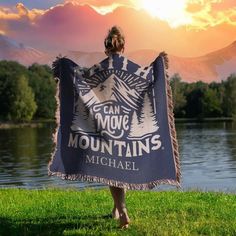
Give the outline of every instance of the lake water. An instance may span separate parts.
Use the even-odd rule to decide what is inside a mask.
[[[208,123],[177,123],[176,126],[180,152],[182,179],[182,190],[199,189],[203,191],[213,191],[236,192],[236,123],[228,122],[212,122]],[[52,151],[52,145],[51,135],[55,127],[54,122],[37,128],[26,127],[24,128],[0,129],[0,188],[17,187],[31,189],[43,189],[49,187],[74,187],[78,188],[91,187],[106,187],[102,184],[92,183],[85,183],[78,181],[66,181],[56,177],[47,177],[47,165],[50,159],[50,155]],[[176,189],[172,186],[163,186],[153,189],[155,190],[162,189],[160,190]]]

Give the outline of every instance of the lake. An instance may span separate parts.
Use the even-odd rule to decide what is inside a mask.
[[[204,191],[213,191],[236,192],[236,123],[232,122],[209,122],[203,123],[176,123],[177,136],[179,144],[182,178],[182,186],[183,190],[196,189]],[[6,188],[15,187],[31,189],[43,189],[49,187],[74,187],[78,188],[91,187],[100,188],[106,186],[102,184],[63,180],[57,177],[47,177],[47,165],[49,161],[53,145],[51,138],[52,133],[55,127],[55,123],[48,123],[41,127],[34,128],[30,127],[5,129],[0,129],[0,188]],[[172,186],[161,186],[154,189],[157,190],[176,189]]]

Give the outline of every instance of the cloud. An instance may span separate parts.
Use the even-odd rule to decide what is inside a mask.
[[[62,50],[103,51],[103,41],[108,29],[113,25],[118,25],[122,27],[125,33],[127,43],[126,47],[128,51],[146,48],[158,50],[166,50],[172,54],[186,56],[193,56],[205,54],[207,52],[221,48],[236,39],[236,32],[234,23],[236,20],[234,12],[232,8],[228,8],[224,9],[223,13],[213,7],[213,0],[208,4],[204,1],[195,1],[196,6],[191,9],[195,15],[195,22],[193,25],[177,27],[173,29],[166,21],[155,18],[142,9],[138,10],[130,7],[119,7],[104,15],[100,14],[92,8],[88,6],[72,3],[62,4],[45,10],[33,9],[29,10],[24,4],[18,4],[16,8],[6,8],[0,7],[0,31],[20,42],[22,42],[30,46],[45,50]],[[223,14],[226,12],[228,21]],[[99,7],[99,1],[94,1]],[[112,1],[106,1],[107,5]]]
[[[64,0],[64,3],[68,3],[69,2],[75,4],[83,5],[87,4],[87,5],[99,7],[106,6],[110,6],[114,4],[117,4],[121,6],[134,6],[134,2],[136,1],[128,0],[120,0],[116,1],[108,0],[101,0],[103,1],[99,0]]]
[[[166,20],[171,27],[175,28],[182,25],[186,26],[188,30],[205,30],[209,27],[215,26],[224,23],[236,25],[236,4],[235,0],[182,0],[185,1],[184,7],[186,6],[185,12],[186,16],[181,19],[179,15],[174,16],[174,11],[172,14],[170,6],[170,11],[169,15],[173,17],[164,17],[168,14],[164,13],[159,15],[159,20]],[[93,8],[97,13],[104,15],[111,13],[120,7],[128,7],[132,8],[136,10],[141,10],[142,0],[136,0],[138,1],[130,0],[119,0],[115,1],[107,0],[64,0],[64,4],[54,6],[56,7],[66,5],[67,3],[71,3],[75,6],[82,6],[87,4]],[[0,20],[20,20],[28,18],[33,23],[37,17],[40,16],[53,9],[54,7],[45,10],[39,9],[34,8],[30,10],[21,3],[17,3],[15,8],[0,7]],[[163,10],[167,11],[162,6]]]
[[[25,7],[22,3],[17,3],[15,7],[16,8],[2,7],[0,5],[0,20],[19,20],[23,18],[27,18],[32,21],[38,16],[42,15],[45,11],[43,10],[38,9],[34,9],[30,10]]]
[[[189,30],[193,29],[198,30],[206,30],[210,27],[211,27],[226,23],[231,25],[236,26],[236,2],[231,0],[225,0],[227,1],[219,0],[190,0],[188,6],[187,11],[191,12],[193,21],[192,22],[188,27]]]
[[[98,0],[64,0],[64,3],[71,3],[75,5],[79,5],[83,6],[84,5],[88,5],[91,7],[100,14],[104,15],[112,12],[119,7],[133,7],[133,9],[135,5],[133,3],[135,2],[132,0],[120,0],[115,2],[110,0],[102,0],[104,1]]]
[[[60,4],[64,2],[63,0],[30,0],[1,0],[0,3],[0,5],[8,7],[14,6],[19,2],[24,4],[29,9],[35,8],[40,9],[47,9],[54,6],[58,4]]]
[[[186,17],[181,20],[179,15],[174,18],[174,10],[172,14],[172,5],[169,6],[169,15],[173,17],[166,19],[171,27],[176,27],[180,25],[186,25],[189,30],[205,30],[210,27],[224,23],[235,25],[236,23],[235,19],[236,15],[236,0],[184,0],[183,2],[186,7],[185,12],[184,10]],[[70,2],[81,5],[88,4],[101,14],[105,14],[109,13],[113,11],[118,7],[122,6],[129,7],[139,10],[142,8],[142,0],[117,0],[116,2],[108,0],[100,1],[102,0],[65,0],[65,2]],[[166,17],[161,17],[161,13],[158,19],[163,19]],[[160,4],[160,12],[163,7]],[[166,11],[162,13],[166,16]]]

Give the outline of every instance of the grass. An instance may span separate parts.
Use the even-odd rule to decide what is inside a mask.
[[[96,190],[92,189],[80,190],[72,189],[55,189],[35,190],[13,189],[0,189],[0,236],[5,235],[10,236],[17,235],[52,235],[56,236],[63,235],[147,235],[169,236],[176,235],[182,236],[189,235],[236,235],[236,195],[223,193],[190,191],[186,192],[170,191],[155,192],[153,191],[127,191],[127,205],[132,222],[130,226],[127,230],[122,230],[118,229],[118,222],[110,217],[110,213],[113,206],[113,202],[109,190],[105,189]]]

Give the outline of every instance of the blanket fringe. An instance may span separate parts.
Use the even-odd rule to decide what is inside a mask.
[[[174,109],[173,102],[172,90],[170,85],[170,81],[168,73],[169,63],[168,55],[164,51],[159,54],[160,55],[158,56],[162,58],[163,66],[164,64],[165,73],[164,71],[165,77],[167,94],[168,112],[168,121],[171,135],[171,139],[174,157],[176,170],[176,179],[179,186],[180,186],[181,172],[180,168],[179,149],[177,138],[176,130],[175,126],[175,122],[173,110]]]
[[[56,125],[55,129],[52,135],[53,146],[51,154],[50,153],[51,158],[49,162],[47,168],[49,177],[51,174],[50,167],[52,163],[57,150],[57,140],[58,132],[60,124],[60,87],[61,69],[61,63],[60,59],[63,58],[60,56],[56,58],[56,59],[52,64],[53,75],[55,80],[56,80],[56,91],[55,95],[56,105],[55,117]]]
[[[62,59],[67,58],[66,56],[62,56],[60,53],[52,63],[52,67],[53,75],[55,79],[59,79],[61,75],[61,63]]]
[[[73,181],[78,180],[88,182],[96,182],[106,184],[110,186],[118,187],[120,188],[124,188],[128,190],[148,190],[158,186],[162,184],[166,184],[175,186],[179,188],[181,188],[180,187],[179,183],[174,180],[165,179],[153,181],[148,183],[139,184],[131,183],[127,183],[115,180],[113,180],[105,178],[93,176],[80,174],[64,174],[60,172],[51,172],[49,169],[49,175],[54,176],[61,177],[61,179],[65,180],[69,180]]]

